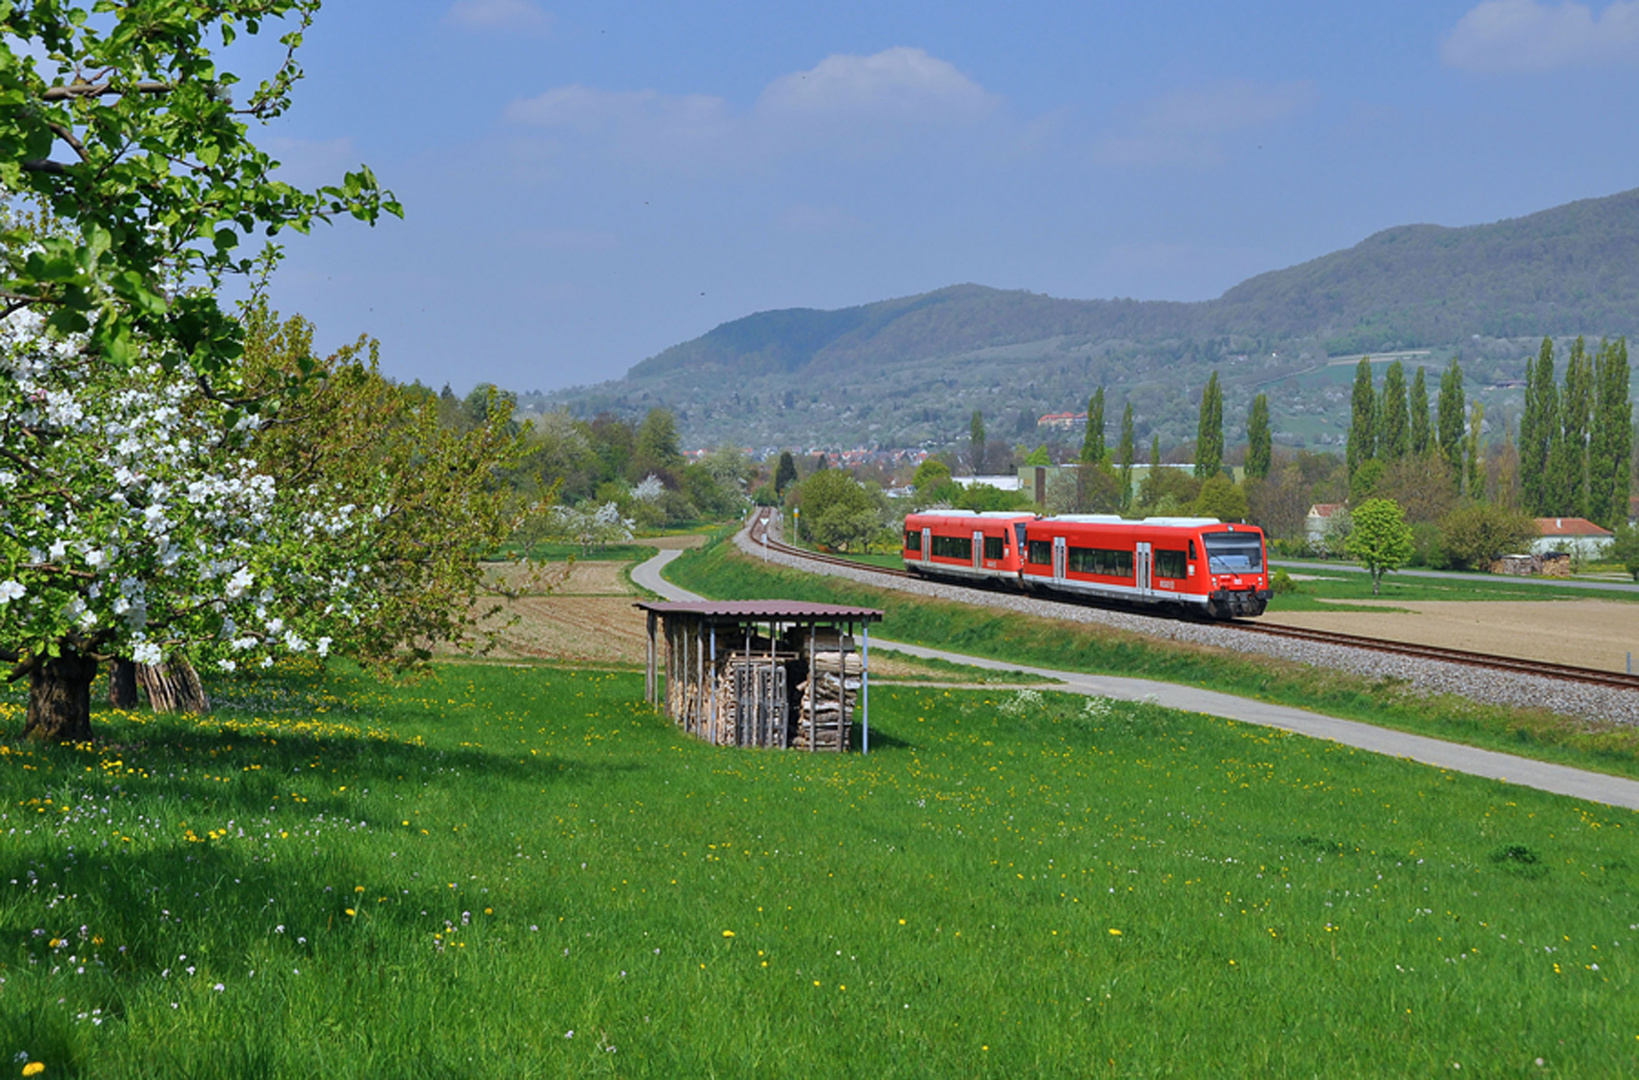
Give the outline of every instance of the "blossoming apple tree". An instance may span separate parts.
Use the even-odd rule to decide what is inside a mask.
[[[12,220],[0,238],[0,654],[9,678],[30,680],[27,732],[39,738],[75,739],[89,736],[89,684],[98,660],[115,654],[148,661],[185,646],[217,664],[265,662],[274,648],[322,650],[331,626],[347,626],[366,566],[371,511],[321,490],[281,492],[244,448],[257,425],[258,401],[241,386],[243,327],[219,302],[217,288],[234,276],[265,274],[280,256],[270,238],[347,215],[369,223],[401,209],[365,167],[316,192],[304,193],[275,178],[276,163],[249,138],[249,128],[283,113],[301,71],[294,58],[318,0],[21,0],[0,6],[0,194],[11,208],[31,202],[45,219],[38,229]],[[211,47],[283,25],[283,63],[241,99],[239,78],[217,67]]]

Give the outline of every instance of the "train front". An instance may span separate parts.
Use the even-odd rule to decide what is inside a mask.
[[[1230,525],[1217,528],[1204,528],[1200,535],[1208,565],[1208,592],[1207,613],[1214,618],[1254,617],[1263,614],[1272,595],[1268,582],[1264,538],[1260,528],[1248,525]]]

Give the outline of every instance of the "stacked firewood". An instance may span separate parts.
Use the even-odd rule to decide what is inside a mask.
[[[792,739],[792,748],[836,751],[846,751],[850,745],[853,712],[865,667],[856,653],[816,652],[812,658],[809,675],[798,687],[798,719]]]

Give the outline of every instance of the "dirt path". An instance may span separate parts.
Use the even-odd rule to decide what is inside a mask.
[[[1268,613],[1260,621],[1374,637],[1615,671],[1624,671],[1630,649],[1639,663],[1639,612],[1632,604],[1590,599],[1543,601],[1349,601],[1358,606],[1392,606],[1410,611],[1370,613],[1360,611]]]

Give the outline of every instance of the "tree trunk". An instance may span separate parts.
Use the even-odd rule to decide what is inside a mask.
[[[23,733],[25,738],[40,741],[71,742],[89,741],[92,737],[90,718],[90,687],[99,669],[96,661],[72,654],[46,660],[31,671],[29,699]]]
[[[111,707],[128,710],[136,708],[138,703],[136,665],[132,661],[117,659],[112,662],[109,673],[110,677],[109,702]]]
[[[157,666],[137,665],[136,677],[148,696],[151,709],[157,713],[182,712],[200,714],[210,712],[210,704],[194,668],[186,658],[178,657],[173,660]]]

